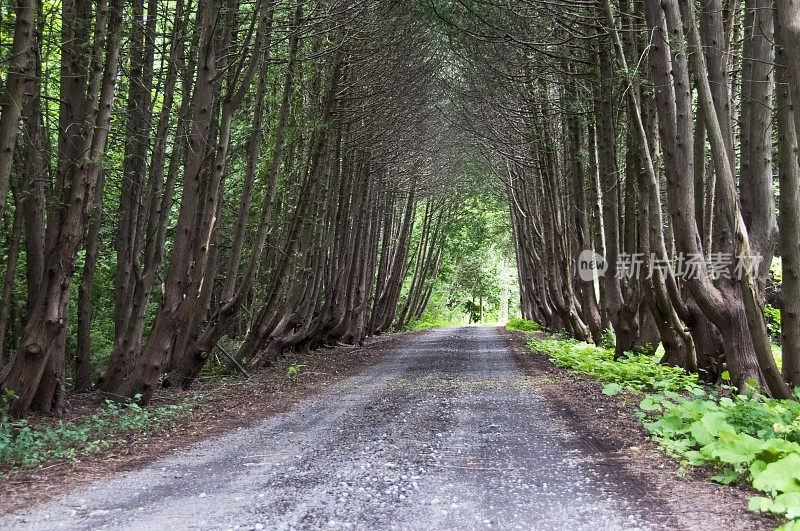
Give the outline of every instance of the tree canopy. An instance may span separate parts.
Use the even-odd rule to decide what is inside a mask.
[[[479,0],[16,0],[3,4],[0,38],[0,204],[3,291],[0,306],[1,381],[13,415],[63,409],[65,392],[97,387],[114,400],[148,402],[157,387],[189,387],[224,341],[239,364],[265,365],[285,351],[362,341],[372,335],[425,322],[492,321],[515,312],[580,339],[599,343],[612,330],[618,353],[664,345],[664,361],[717,380],[727,369],[737,387],[753,380],[772,396],[785,397],[800,380],[799,186],[797,143],[800,105],[793,105],[800,76],[800,15],[790,0],[568,0],[564,2]],[[765,312],[773,322],[779,307],[782,317],[783,367],[773,359]],[[782,258],[782,283],[769,276],[773,256]]]

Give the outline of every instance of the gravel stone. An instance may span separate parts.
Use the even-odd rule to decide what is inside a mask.
[[[496,329],[481,327],[436,330],[410,338],[368,370],[343,381],[281,415],[249,428],[234,431],[179,451],[140,470],[92,484],[67,497],[32,510],[0,518],[0,529],[316,529],[321,528],[352,529],[652,529],[664,527],[656,518],[648,519],[648,509],[616,490],[626,477],[600,468],[581,448],[579,433],[565,429],[557,412],[520,373]]]

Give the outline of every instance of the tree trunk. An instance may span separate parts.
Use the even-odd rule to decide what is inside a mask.
[[[612,58],[608,50],[607,41],[601,42],[598,55],[600,78],[595,98],[597,103],[597,126],[598,168],[601,180],[602,194],[602,210],[603,230],[605,237],[605,259],[608,269],[601,281],[603,286],[601,306],[615,333],[620,333],[619,311],[623,304],[620,283],[616,273],[619,262],[620,245],[619,240],[618,175],[616,159],[616,138],[613,119],[613,79]]]
[[[19,190],[15,194],[16,202],[13,219],[7,241],[8,251],[6,262],[6,268],[2,294],[0,301],[0,369],[6,362],[5,348],[7,341],[6,335],[8,328],[9,314],[13,315],[12,305],[16,305],[14,293],[23,221],[23,210]]]
[[[136,282],[139,266],[143,218],[139,213],[146,200],[143,196],[147,166],[147,157],[150,139],[152,107],[151,95],[153,82],[153,66],[155,43],[156,1],[150,0],[146,20],[144,13],[144,0],[134,0],[132,8],[133,21],[131,35],[129,90],[126,116],[128,117],[119,208],[119,218],[116,237],[117,265],[115,277],[115,295],[114,318],[116,335],[121,335],[127,328],[133,312]]]
[[[202,285],[211,232],[197,234],[195,225],[203,186],[210,177],[210,171],[206,162],[210,134],[217,74],[215,42],[216,22],[218,11],[216,0],[199,3],[198,23],[200,28],[198,72],[192,102],[192,115],[187,137],[187,159],[185,164],[184,181],[172,254],[164,285],[164,294],[158,309],[147,345],[126,379],[118,384],[108,386],[113,396],[121,400],[136,398],[144,405],[148,402],[155,390],[159,378],[169,361],[175,334],[186,321],[191,318]],[[194,261],[195,249],[201,249],[206,255],[199,263]]]
[[[704,54],[693,53],[691,64],[698,90],[698,97],[708,132],[712,155],[720,186],[720,202],[723,206],[727,222],[731,226],[735,243],[734,252],[743,259],[742,278],[737,282],[740,294],[734,294],[734,298],[723,299],[708,282],[697,283],[701,306],[720,329],[727,347],[726,352],[731,373],[737,379],[734,383],[741,388],[750,377],[763,375],[763,381],[768,391],[775,397],[785,398],[791,395],[777,368],[771,350],[762,311],[758,303],[756,282],[753,269],[753,257],[748,234],[741,212],[732,168],[725,144],[725,140],[714,104]],[[694,15],[694,8],[685,0],[680,0],[681,13],[691,46],[696,50],[701,49],[701,42]],[[757,362],[755,368],[747,360],[749,352],[743,351],[741,339],[745,330],[749,331]]]
[[[108,363],[97,383],[98,388],[105,391],[115,388],[128,374],[140,355],[148,303],[153,285],[162,265],[165,249],[167,226],[170,215],[179,162],[183,157],[183,142],[178,140],[173,148],[168,168],[165,168],[168,129],[170,125],[170,117],[174,103],[174,95],[179,75],[178,64],[184,62],[185,50],[183,34],[187,24],[187,15],[183,1],[179,0],[176,5],[175,21],[173,27],[166,79],[164,85],[164,99],[155,135],[148,174],[148,183],[146,193],[147,205],[139,210],[141,219],[137,222],[139,227],[147,226],[144,238],[143,268],[135,267],[135,287],[130,316],[124,329],[115,331],[114,346]],[[181,139],[185,137],[191,98],[183,98],[178,111],[179,120],[175,138]],[[188,94],[195,67],[195,60],[191,57],[183,79],[183,92]],[[134,260],[138,261],[140,257],[134,256]]]
[[[26,95],[31,92],[36,54],[34,49],[36,17],[38,4],[37,0],[17,0],[16,16],[14,34],[7,72],[0,94],[0,221],[3,217],[20,120],[22,110],[25,106]]]
[[[89,102],[97,101],[99,106],[82,114],[91,118],[91,134],[82,138],[82,156],[63,178],[60,188],[66,195],[63,209],[57,219],[49,219],[46,243],[53,242],[47,248],[45,259],[46,276],[42,288],[42,295],[36,302],[21,336],[19,348],[9,373],[3,382],[4,389],[13,389],[18,397],[8,409],[13,416],[23,417],[35,399],[35,407],[44,411],[59,410],[63,402],[64,346],[68,312],[69,286],[74,269],[75,256],[79,248],[93,201],[100,169],[99,160],[104,152],[109,129],[118,65],[123,9],[122,0],[113,0],[108,10],[109,14],[107,32],[101,16],[97,16],[98,31],[106,31],[107,39],[96,39],[93,57],[93,74],[89,88]],[[105,67],[101,58],[105,43]],[[72,7],[65,2],[65,9]],[[70,187],[62,186],[69,181]]]
[[[102,223],[103,190],[105,179],[105,172],[101,172],[98,181],[94,204],[85,245],[86,250],[85,259],[82,275],[78,290],[77,337],[77,347],[75,359],[74,384],[74,391],[90,391],[92,386],[91,377],[91,351],[92,295],[92,289],[97,262],[99,235]]]
[[[783,276],[781,290],[782,344],[783,363],[782,370],[784,377],[792,387],[800,386],[800,212],[797,207],[800,203],[800,167],[798,163],[798,138],[795,120],[798,113],[791,110],[800,107],[797,101],[797,82],[793,82],[788,70],[787,61],[791,60],[787,55],[784,46],[792,44],[784,37],[783,19],[779,11],[775,20],[779,21],[777,35],[778,40],[776,73],[777,87],[777,123],[780,196],[779,200],[780,214],[778,220],[780,232],[780,252],[782,259]],[[800,39],[795,39],[794,53],[800,52]]]
[[[763,265],[756,276],[759,306],[763,306],[764,283],[768,274],[778,236],[772,162],[773,148],[772,110],[774,87],[773,69],[774,59],[774,28],[772,2],[768,0],[745,0],[745,37],[743,47],[742,87],[741,100],[741,132],[740,191],[742,214],[748,233],[753,254],[761,259]]]

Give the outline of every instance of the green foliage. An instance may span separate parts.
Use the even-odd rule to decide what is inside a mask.
[[[229,363],[225,363],[215,360],[205,364],[200,374],[199,379],[222,379],[229,376],[238,374],[238,369],[233,365]]]
[[[494,180],[486,178],[492,172],[482,161],[466,155],[458,179],[468,185],[469,195],[460,190],[452,196],[453,211],[447,217],[440,236],[442,254],[436,278],[427,280],[426,286],[433,289],[426,311],[431,315],[419,318],[420,324],[411,324],[406,328],[414,330],[447,324],[464,324],[470,317],[472,322],[493,322],[505,321],[508,317],[503,312],[504,305],[508,304],[508,315],[519,315],[519,296],[513,244],[510,231],[510,218],[504,189],[498,189]],[[416,249],[421,235],[423,209],[420,207],[410,249]],[[414,267],[413,260],[408,270],[401,301],[406,297]]]
[[[764,313],[766,320],[767,327],[772,338],[777,341],[781,340],[782,329],[781,310],[772,306],[773,305],[766,304],[764,308]]]
[[[657,442],[668,452],[686,459],[687,464],[696,466],[710,464],[723,472],[712,479],[726,484],[746,479],[753,487],[767,495],[752,498],[749,509],[785,515],[789,519],[800,518],[800,416],[800,403],[794,400],[777,400],[755,395],[718,396],[714,393],[692,399],[678,395],[669,396],[665,393],[649,397],[639,405],[645,412],[640,415],[646,428]]]
[[[660,356],[629,353],[615,362],[613,348],[604,348],[570,339],[534,339],[529,342],[530,349],[547,354],[556,365],[583,373],[605,382],[618,384],[631,391],[638,392],[652,390],[701,392],[696,375],[686,373],[683,369],[659,364]]]
[[[668,453],[682,459],[682,466],[712,465],[720,472],[711,478],[723,485],[745,480],[764,495],[750,500],[750,509],[783,515],[791,520],[783,527],[787,529],[800,528],[800,401],[765,398],[758,393],[723,396],[732,389],[725,385],[718,391],[701,387],[695,375],[688,375],[681,369],[659,365],[657,356],[633,355],[614,361],[612,349],[598,347],[573,340],[547,339],[529,341],[530,348],[548,354],[556,365],[584,373],[607,383],[601,392],[612,397],[625,389],[632,391],[656,391],[641,398],[638,416],[655,441]],[[800,399],[800,387],[795,392]]]
[[[782,260],[780,256],[775,256],[772,260],[770,267],[770,272],[773,279],[776,283],[782,283]]]
[[[601,344],[604,349],[614,349],[616,345],[615,337],[613,331],[609,329],[604,329],[602,333],[601,340]]]
[[[613,382],[605,385],[602,390],[602,393],[608,396],[614,396],[620,393],[624,389],[622,385]]]
[[[477,304],[471,300],[466,300],[463,304],[463,308],[465,312],[469,317],[469,323],[477,323],[481,321],[481,311],[482,309],[480,304]]]
[[[434,291],[431,298],[431,301],[426,310],[421,317],[412,319],[407,323],[405,329],[409,331],[414,331],[452,326],[458,326],[462,325],[467,321],[461,307],[454,307],[448,308],[446,302],[444,294]]]
[[[176,404],[145,409],[132,402],[121,406],[111,401],[106,401],[99,412],[75,421],[60,421],[52,426],[34,427],[26,419],[14,420],[8,416],[8,403],[15,398],[10,391],[0,402],[0,466],[13,470],[26,467],[33,467],[56,461],[73,461],[85,456],[105,449],[134,435],[145,437],[148,432],[186,415],[200,397],[190,397]]]
[[[286,375],[286,379],[293,379],[297,377],[302,370],[307,368],[309,366],[306,364],[293,364],[287,368]]]
[[[411,331],[416,331],[437,328],[452,326],[462,324],[462,322],[456,321],[434,316],[429,313],[425,313],[422,317],[410,321],[406,326],[406,330]]]
[[[540,331],[544,328],[538,323],[530,320],[511,317],[505,326],[507,330],[511,331],[515,331],[532,332]]]

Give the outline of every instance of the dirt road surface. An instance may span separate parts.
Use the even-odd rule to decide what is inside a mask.
[[[84,487],[65,498],[30,511],[0,519],[1,529],[343,529],[652,529],[676,527],[676,504],[641,500],[630,493],[633,480],[585,451],[581,433],[565,427],[556,409],[537,393],[535,381],[520,374],[505,343],[494,329],[480,327],[435,330],[411,338],[366,371],[341,382],[279,417],[186,448],[141,470]],[[697,516],[698,528],[703,528],[702,514]]]

